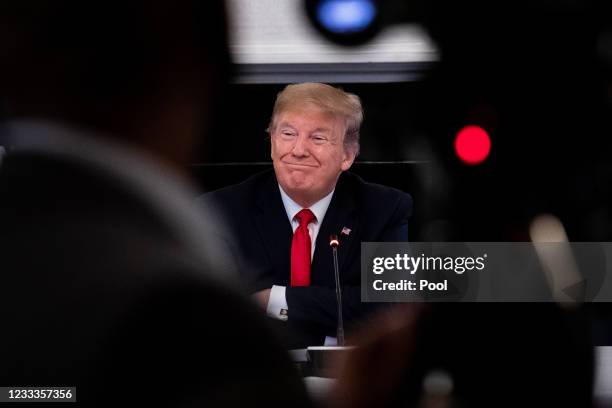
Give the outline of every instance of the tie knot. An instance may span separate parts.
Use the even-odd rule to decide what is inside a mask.
[[[302,210],[298,212],[295,216],[299,223],[299,226],[307,226],[312,222],[316,220],[316,217],[310,209],[302,209]]]

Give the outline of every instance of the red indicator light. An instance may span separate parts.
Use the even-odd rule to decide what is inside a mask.
[[[482,163],[489,155],[491,146],[491,142],[488,133],[481,127],[473,125],[468,125],[461,129],[457,134],[454,145],[456,153],[460,160],[469,165],[476,165]]]

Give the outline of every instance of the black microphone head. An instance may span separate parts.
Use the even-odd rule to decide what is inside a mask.
[[[333,234],[335,235],[330,235],[330,243],[329,243],[332,248],[336,248],[338,247],[340,243],[337,235]]]

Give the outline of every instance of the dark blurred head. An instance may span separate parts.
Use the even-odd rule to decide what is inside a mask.
[[[210,122],[211,111],[228,69],[224,4],[220,1],[174,0],[170,1],[144,0],[123,1],[35,0],[7,0],[0,3],[0,90],[7,116],[11,118],[39,118],[63,121],[96,129],[155,153],[167,161],[182,163],[189,159],[200,136]]]

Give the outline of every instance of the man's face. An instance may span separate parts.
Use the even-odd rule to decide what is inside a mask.
[[[314,106],[308,105],[300,108],[293,108],[280,113],[276,119],[276,126],[271,136],[271,156],[278,182],[285,192],[295,201],[304,207],[308,207],[331,192],[334,188],[340,173],[349,169],[356,155],[344,146],[345,123],[340,119],[321,110]]]

